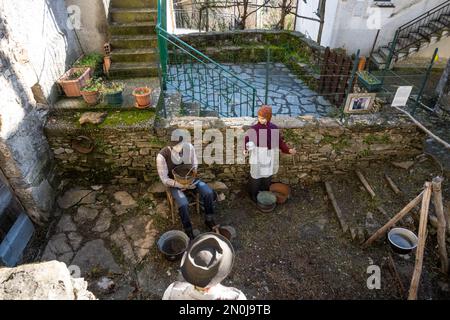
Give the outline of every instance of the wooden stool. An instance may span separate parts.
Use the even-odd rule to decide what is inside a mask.
[[[194,200],[189,202],[188,203],[189,208],[190,207],[195,205],[197,214],[200,214],[200,196],[199,192],[195,192],[192,190],[186,190],[182,192],[184,192],[187,198],[190,196],[192,196]],[[175,212],[178,208],[176,203],[169,189],[170,188],[166,188],[166,194],[169,207],[171,214],[172,220],[172,224],[175,224]]]

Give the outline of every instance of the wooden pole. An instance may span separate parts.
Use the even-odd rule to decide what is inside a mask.
[[[433,201],[438,221],[437,235],[437,239],[439,248],[439,254],[441,262],[441,272],[447,275],[448,271],[448,257],[446,247],[446,220],[444,214],[443,204],[442,199],[442,188],[441,184],[444,179],[441,177],[437,177],[432,180],[433,197]]]
[[[376,195],[372,188],[364,176],[359,170],[355,170],[356,173],[361,182],[364,186],[368,192],[371,196],[373,198],[375,198]]]
[[[432,186],[430,182],[426,182],[425,185],[426,188],[423,195],[422,202],[420,217],[419,229],[418,240],[418,245],[416,253],[415,266],[409,292],[408,300],[417,300],[417,295],[419,283],[422,271],[423,259],[426,237],[428,214],[429,207],[432,190]]]
[[[348,231],[348,226],[343,217],[342,212],[338,205],[333,192],[332,189],[331,185],[329,182],[325,182],[326,190],[329,198],[332,203],[333,207],[335,211],[340,224],[344,234]]]
[[[363,247],[366,247],[371,244],[377,239],[383,235],[384,234],[385,234],[388,229],[400,220],[417,205],[419,204],[421,200],[424,193],[424,191],[421,193],[414,199],[409,203],[399,212],[390,220],[382,227],[371,236],[363,245]]]
[[[402,281],[399,275],[393,259],[391,254],[389,252],[389,263],[391,271],[392,272],[394,277],[397,282],[398,286],[400,290],[400,295],[404,300],[405,293],[405,289]]]
[[[398,195],[400,195],[402,192],[397,186],[391,178],[386,174],[385,173],[385,178],[387,181],[392,190]]]
[[[398,107],[394,106],[394,108],[400,111],[406,115],[421,129],[432,138],[436,141],[438,142],[445,147],[445,148],[450,149],[450,144],[445,141],[439,137],[434,134],[423,125],[411,115],[411,114],[404,110]]]

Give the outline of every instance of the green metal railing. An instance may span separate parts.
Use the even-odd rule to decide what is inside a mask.
[[[162,91],[175,90],[180,92],[185,103],[193,102],[200,104],[200,114],[207,113],[225,117],[255,116],[255,109],[257,96],[255,88],[213,60],[172,34],[167,31],[167,5],[166,0],[158,0],[158,19],[156,29],[158,37],[158,45],[160,58],[161,84]]]

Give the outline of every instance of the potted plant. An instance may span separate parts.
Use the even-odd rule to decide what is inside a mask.
[[[123,83],[119,82],[112,81],[103,85],[102,91],[104,95],[106,103],[110,105],[122,105],[123,101],[123,91],[124,87]]]
[[[357,72],[358,76],[358,82],[370,92],[374,92],[380,90],[382,86],[382,82],[376,77],[372,74],[367,71],[359,71]]]
[[[139,87],[134,89],[132,94],[135,98],[135,106],[140,109],[148,108],[151,104],[151,95],[152,91],[150,88],[146,87]]]
[[[64,92],[67,97],[81,97],[81,87],[83,87],[91,77],[90,74],[90,68],[70,68],[57,82],[62,88]]]
[[[103,57],[101,54],[95,53],[89,53],[91,54],[84,55],[79,58],[74,64],[73,67],[87,67],[91,68],[91,77],[98,76],[102,75],[102,67]]]
[[[88,80],[86,84],[81,88],[81,93],[83,97],[83,98],[88,105],[96,105],[98,102],[102,85],[102,79],[100,78],[94,78],[89,80]]]

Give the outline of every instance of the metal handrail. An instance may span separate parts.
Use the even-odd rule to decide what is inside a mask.
[[[410,39],[410,33],[419,33],[423,38],[428,38],[437,31],[433,30],[427,32],[419,29],[429,26],[430,23],[434,21],[439,21],[442,15],[450,14],[450,0],[448,0],[430,10],[398,28],[395,33],[393,41],[389,43],[389,56],[386,62],[386,67],[389,68],[393,59],[397,60],[400,52],[408,48],[413,48],[423,40],[421,38],[417,38],[411,41],[406,41],[402,44],[399,43],[400,39]]]
[[[423,14],[406,23],[398,28],[400,31],[413,24],[417,21],[421,20],[427,17],[435,12],[440,10],[441,8],[447,6],[445,5],[450,5],[450,0],[448,0],[443,3],[437,6]]]
[[[244,92],[252,98],[251,110],[253,116],[256,102],[256,88],[255,88],[247,82],[231,72],[215,61],[179,38],[175,35],[170,33],[166,30],[166,0],[158,0],[158,13],[156,29],[158,36],[158,44],[160,57],[160,61],[162,73],[161,82],[161,86],[164,91],[167,87],[168,77],[167,66],[169,51],[167,45],[169,43],[177,48],[194,60],[200,63],[209,70],[217,72],[224,77],[227,82],[230,82],[240,90]],[[205,104],[209,104],[207,100]],[[203,100],[198,102],[203,103]]]

